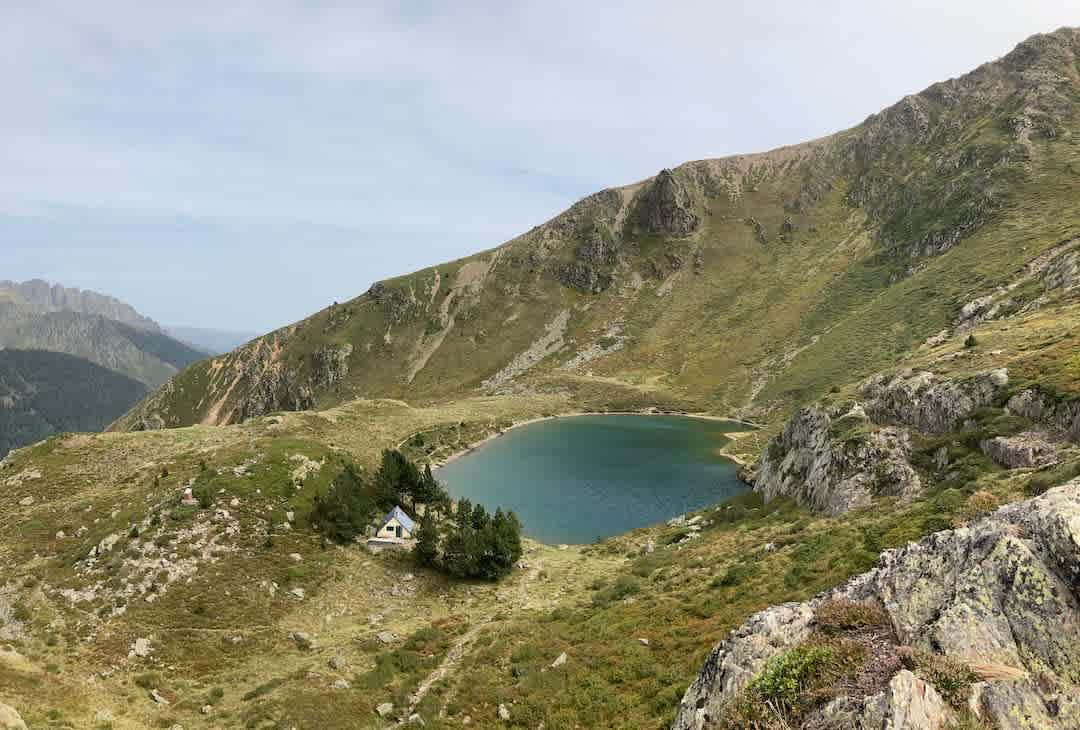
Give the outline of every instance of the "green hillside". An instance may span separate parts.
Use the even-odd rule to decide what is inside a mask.
[[[39,351],[0,350],[0,456],[10,450],[42,439],[57,432],[100,430],[147,393],[147,388],[143,384],[79,358],[59,353]]]
[[[853,128],[819,140],[760,154],[691,162],[641,182],[589,195],[564,213],[495,249],[375,285],[362,295],[187,370],[117,425],[134,428],[234,422],[267,412],[331,406],[359,395],[434,401],[474,394],[557,387],[570,378],[604,379],[662,390],[710,411],[762,418],[785,411],[855,377],[875,371],[954,322],[965,304],[1014,280],[1033,257],[1078,235],[1076,187],[1080,170],[1077,136],[1080,87],[1075,29],[1031,38],[1002,59],[912,95]]]

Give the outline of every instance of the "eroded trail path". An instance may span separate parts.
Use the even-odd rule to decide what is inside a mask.
[[[496,620],[494,612],[470,628],[451,647],[442,661],[418,686],[416,691],[410,696],[409,704],[395,726],[400,727],[407,723],[408,719],[435,685],[452,674],[477,638],[482,630],[490,626],[502,623],[507,619]],[[520,603],[516,606],[509,602],[499,607],[503,610],[508,608],[512,611],[523,609],[528,605],[528,584],[540,576],[542,569],[542,561],[538,561],[523,573],[518,584]],[[445,708],[444,702],[444,708],[440,710],[440,716]]]

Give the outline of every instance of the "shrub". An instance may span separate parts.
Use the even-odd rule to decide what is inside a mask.
[[[721,726],[725,728],[785,728],[798,726],[802,718],[816,706],[835,695],[831,690],[853,674],[866,658],[865,648],[853,641],[837,639],[812,639],[768,660],[762,668],[751,680],[729,709]]]
[[[978,490],[970,495],[953,519],[953,525],[959,526],[978,519],[992,512],[1000,505],[1000,501],[996,495],[985,490]]]
[[[847,599],[837,598],[825,601],[819,605],[815,612],[815,619],[821,631],[832,634],[874,627],[884,627],[890,624],[888,617],[882,608],[876,603],[869,601],[854,601]]]
[[[834,658],[832,651],[826,647],[803,645],[771,659],[767,662],[762,670],[748,685],[748,690],[751,695],[777,707],[784,711],[789,711],[796,703],[799,693],[806,688],[813,676]]]
[[[965,348],[971,348],[975,347],[978,343],[978,341],[974,334],[969,334],[964,343]]]
[[[959,708],[966,706],[971,685],[979,679],[971,667],[962,661],[949,657],[920,650],[905,648],[898,652],[902,663],[906,668],[930,682],[946,701],[954,707]]]
[[[761,571],[758,563],[745,563],[741,562],[730,565],[723,575],[713,581],[713,586],[726,587],[737,586],[755,576]]]
[[[636,577],[628,575],[622,575],[617,579],[613,585],[600,591],[593,597],[593,604],[599,607],[603,607],[615,601],[618,601],[640,592],[641,588],[640,582]]]
[[[1080,461],[1075,461],[1040,471],[1033,475],[1024,486],[1025,493],[1030,496],[1039,496],[1049,489],[1055,487],[1080,475]]]

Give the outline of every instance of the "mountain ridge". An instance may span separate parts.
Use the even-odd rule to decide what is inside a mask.
[[[1071,165],[1080,74],[1077,65],[1079,31],[1067,28],[1026,40],[1006,55],[957,78],[936,83],[833,135],[767,152],[692,161],[629,185],[601,190],[499,247],[373,285],[365,294],[288,326],[184,373],[116,424],[119,428],[225,423],[268,412],[330,406],[360,394],[431,401],[509,388],[558,387],[567,374],[592,374],[632,385],[657,384],[710,410],[760,417],[811,400],[855,371],[865,375],[949,324],[963,305],[991,291],[1030,258],[1007,241],[1037,207],[1052,210],[1063,221],[1072,202],[1067,186],[1040,187],[1039,179]],[[1040,250],[1077,232],[1043,218],[1021,236]],[[687,320],[703,324],[699,338],[681,337]],[[924,309],[924,317],[905,316],[904,310]],[[943,295],[926,301],[930,289]]]
[[[69,311],[92,315],[97,315],[135,327],[161,333],[161,327],[154,320],[141,314],[132,306],[114,297],[93,291],[53,284],[41,279],[34,279],[21,282],[0,279],[0,297],[7,295],[15,298],[32,313],[36,314]]]

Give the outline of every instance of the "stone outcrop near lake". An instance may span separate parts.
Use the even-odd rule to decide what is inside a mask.
[[[681,702],[672,730],[704,730],[724,727],[725,712],[765,663],[807,639],[816,628],[815,611],[827,601],[874,602],[885,611],[898,648],[907,648],[964,662],[975,675],[957,705],[1002,730],[1080,726],[1080,643],[1076,629],[1080,624],[1080,479],[1031,500],[1010,505],[966,527],[937,533],[903,548],[884,552],[875,569],[807,602],[772,607],[753,616],[714,649]],[[940,728],[957,712],[909,672],[900,671],[883,691],[867,696],[850,695],[841,686],[805,726],[817,728]]]

